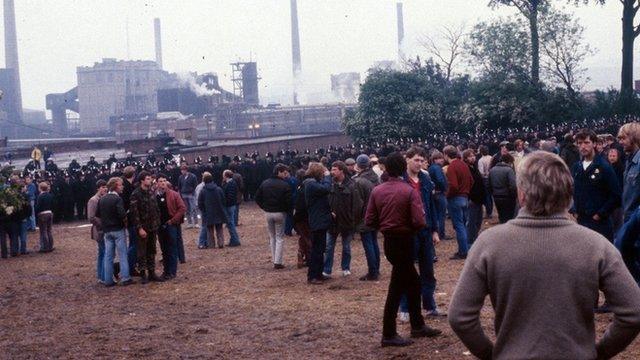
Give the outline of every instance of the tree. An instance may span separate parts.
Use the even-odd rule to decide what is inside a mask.
[[[622,19],[622,58],[621,81],[620,91],[623,104],[627,104],[626,108],[631,108],[635,99],[633,85],[633,70],[634,56],[633,52],[635,39],[640,35],[640,25],[634,25],[635,17],[640,9],[640,0],[619,0],[623,6]],[[586,4],[592,1],[599,4],[604,4],[607,0],[569,0],[576,4],[582,3]]]
[[[530,82],[530,52],[527,32],[523,30],[523,23],[517,19],[503,18],[490,22],[481,22],[475,25],[470,34],[465,47],[471,65],[479,68],[482,77],[499,79],[503,81]]]
[[[541,42],[541,66],[553,82],[563,84],[572,97],[585,81],[584,74],[587,70],[583,66],[584,59],[594,53],[589,45],[584,43],[584,27],[569,14],[549,8],[540,18]]]
[[[546,4],[546,0],[490,0],[489,6],[496,7],[502,5],[512,6],[516,8],[518,12],[526,18],[529,26],[530,37],[531,81],[533,84],[537,84],[540,79],[540,61],[538,19],[539,12],[543,9]]]
[[[443,26],[434,36],[428,35],[423,36],[419,41],[420,45],[427,51],[428,55],[434,59],[444,70],[445,76],[447,81],[451,79],[454,69],[461,58],[464,42],[466,35],[466,30],[464,25],[460,25],[459,27]]]
[[[385,70],[375,70],[371,72],[362,86],[357,110],[348,114],[345,118],[345,130],[357,142],[369,142],[382,141],[388,138],[418,137],[430,132],[442,132],[462,128],[468,125],[460,122],[459,111],[468,93],[468,77],[457,77],[447,81],[443,70],[431,60],[423,64],[412,62],[407,71]]]

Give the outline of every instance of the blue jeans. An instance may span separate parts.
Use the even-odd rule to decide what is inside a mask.
[[[292,236],[293,226],[293,218],[292,213],[287,213],[285,220],[285,235]]]
[[[188,225],[195,225],[198,223],[197,218],[197,202],[193,194],[181,194],[182,199],[186,207],[186,213],[185,213]]]
[[[128,263],[127,254],[126,233],[124,229],[116,231],[108,232],[104,233],[105,252],[104,256],[103,269],[105,278],[104,279],[105,284],[110,285],[114,283],[113,278],[113,263],[116,251],[118,255],[120,263],[120,275],[121,281],[126,281],[130,279],[129,265]]]
[[[32,211],[30,216],[28,219],[28,230],[35,230],[36,228],[35,208],[35,200],[31,200],[30,203]]]
[[[201,247],[208,247],[209,245],[207,239],[207,226],[205,226],[203,225],[200,230],[200,233],[198,239],[198,246]]]
[[[105,237],[101,236],[100,237],[97,241],[98,251],[97,256],[96,269],[96,273],[98,280],[105,281],[104,261],[105,253],[105,245],[104,238]]]
[[[458,255],[462,256],[466,256],[468,251],[468,239],[466,225],[468,214],[468,199],[464,196],[457,196],[448,199],[448,208],[452,223],[456,233],[456,237],[458,245]]]
[[[445,240],[445,221],[446,217],[447,201],[445,193],[439,193],[435,195],[435,209],[438,228],[438,232],[440,239]]]
[[[350,270],[351,252],[350,244],[354,234],[353,232],[344,231],[332,236],[331,232],[327,232],[327,239],[325,255],[324,262],[324,267],[323,271],[327,274],[332,274],[332,269],[334,256],[334,252],[337,238],[339,235],[342,239],[342,249],[341,268],[343,271]]]
[[[468,212],[467,231],[469,248],[474,243],[477,238],[480,229],[482,224],[483,215],[482,204],[469,201],[468,204]]]
[[[377,231],[372,231],[370,232],[366,232],[360,233],[367,263],[369,276],[378,276],[380,268],[380,252],[378,243],[377,238]]]
[[[228,219],[228,221],[226,225],[230,235],[229,246],[240,246],[240,241],[239,236],[236,229],[236,219],[235,217],[237,205],[232,206],[223,208]]]
[[[434,296],[436,287],[436,282],[433,265],[434,249],[432,235],[427,231],[421,231],[418,235],[413,238],[416,245],[417,252],[414,257],[418,261],[421,289],[422,307],[426,310],[436,310],[437,307]],[[404,312],[408,312],[408,306],[406,294],[403,294],[400,304],[400,311]]]
[[[485,195],[484,204],[485,210],[487,217],[491,217],[493,212],[493,198],[489,181],[489,178],[483,178],[483,183],[485,190]]]
[[[178,226],[164,224],[159,228],[158,236],[161,248],[163,260],[163,271],[165,275],[170,275],[174,276],[177,274],[178,254],[178,244],[177,244],[179,236]]]
[[[234,220],[235,218],[235,224],[233,224],[237,227],[239,224],[239,210],[240,206],[238,203],[235,208],[235,215]]]
[[[31,222],[30,218],[27,218],[22,221],[20,230],[19,235],[20,244],[19,245],[19,251],[22,255],[27,253],[27,233],[29,228],[31,224]]]
[[[136,268],[137,262],[137,231],[135,226],[128,226],[127,231],[129,238],[129,243],[127,256],[128,258],[128,264],[131,270]]]

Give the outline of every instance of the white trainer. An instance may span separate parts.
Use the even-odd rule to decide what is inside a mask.
[[[400,312],[399,315],[399,321],[403,323],[405,323],[409,322],[409,313],[407,312]]]

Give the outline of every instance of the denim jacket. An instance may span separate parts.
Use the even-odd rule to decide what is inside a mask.
[[[625,220],[629,218],[632,214],[640,205],[640,151],[636,151],[633,155],[628,158],[624,173],[624,180],[622,200]]]

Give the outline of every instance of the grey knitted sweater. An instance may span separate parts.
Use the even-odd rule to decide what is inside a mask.
[[[482,359],[584,359],[609,358],[620,352],[633,340],[640,330],[640,289],[626,268],[617,249],[602,236],[560,215],[548,217],[534,217],[522,209],[517,218],[483,232],[471,249],[453,296],[449,311],[449,321],[454,331],[473,354]],[[593,308],[597,305],[599,289],[603,291],[614,316],[613,321],[601,339],[596,343]],[[482,330],[479,315],[488,294],[495,312],[495,345],[490,341]]]

